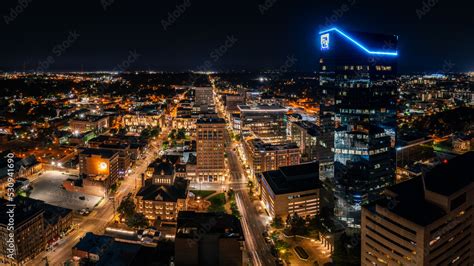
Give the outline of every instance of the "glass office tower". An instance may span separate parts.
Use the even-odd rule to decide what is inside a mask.
[[[386,186],[393,184],[395,179],[395,154],[397,83],[397,36],[343,31],[337,28],[333,28],[320,32],[319,39],[321,48],[320,67],[320,84],[325,96],[321,101],[323,110],[329,110],[334,117],[334,176],[331,178],[336,200],[334,214],[348,225],[356,228],[360,226],[360,213],[361,205],[377,198]],[[323,108],[325,104],[332,107]]]

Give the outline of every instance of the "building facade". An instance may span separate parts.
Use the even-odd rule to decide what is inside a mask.
[[[115,151],[111,150],[94,148],[88,148],[83,150],[79,154],[79,174],[83,177],[101,185],[108,190],[116,182],[119,176],[119,153]]]
[[[287,141],[287,109],[278,105],[259,105],[255,106],[243,105],[238,106],[240,113],[240,128],[242,136],[250,136],[261,139],[265,142],[275,144],[283,143]]]
[[[69,124],[70,126],[71,132],[76,133],[81,133],[90,131],[97,132],[102,132],[108,128],[109,128],[109,117],[105,116],[85,116],[83,117],[77,117],[71,120]]]
[[[301,217],[312,217],[320,213],[320,196],[321,184],[319,178],[319,166],[317,162],[303,164],[284,167],[280,167],[278,170],[268,171],[259,174],[259,181],[261,193],[261,198],[264,206],[272,218],[279,217],[284,219],[289,215],[297,214]]]
[[[379,197],[384,188],[394,183],[395,175],[396,106],[397,96],[397,36],[354,32],[344,32],[336,28],[332,28],[319,33],[321,45],[320,72],[320,85],[327,94],[326,102],[334,103],[334,177],[332,178],[335,194],[337,198],[335,214],[350,227],[359,227],[361,205]]]
[[[474,152],[469,153],[455,158],[446,163],[439,165],[422,177],[417,177],[393,186],[387,189],[383,198],[363,207],[362,212],[361,243],[361,265],[474,265],[474,259],[474,178],[468,174],[472,169],[472,163],[474,159]]]
[[[187,210],[187,205],[188,181],[182,178],[176,178],[172,184],[164,184],[156,183],[156,179],[149,180],[150,182],[146,183],[145,186],[140,189],[136,196],[136,200],[137,212],[143,213],[152,224],[156,221],[176,221],[179,212]]]
[[[196,154],[197,159],[196,170],[196,177],[199,181],[218,182],[222,182],[225,180],[226,172],[224,156],[225,147],[224,146],[224,142],[225,120],[221,118],[199,118],[196,123],[196,145],[197,149]]]
[[[318,138],[320,135],[319,129],[316,124],[306,121],[293,121],[289,123],[289,140],[296,143],[300,150],[302,162],[307,162],[319,160],[318,151]]]
[[[300,151],[298,147],[295,143],[279,144],[273,144],[265,143],[260,139],[247,139],[244,143],[244,148],[248,164],[253,175],[263,172],[272,170],[276,170],[280,167],[286,166],[295,165],[300,163]]]
[[[152,114],[136,112],[135,114],[125,114],[122,118],[122,123],[127,127],[130,132],[134,132],[138,133],[142,132],[146,128],[150,128],[162,127],[164,123],[164,116],[161,114]]]
[[[0,261],[2,265],[23,265],[34,258],[44,250],[46,246],[45,237],[44,210],[39,204],[31,204],[28,199],[18,197],[14,199],[15,209],[13,219],[8,214],[8,210],[12,208],[6,205],[11,202],[2,199],[0,203],[0,211],[2,211],[0,222]],[[10,233],[13,233],[13,237],[10,239]]]

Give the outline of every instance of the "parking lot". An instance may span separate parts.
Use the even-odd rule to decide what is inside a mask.
[[[33,189],[30,195],[31,198],[41,200],[49,204],[75,210],[80,210],[84,208],[88,208],[91,209],[100,201],[101,197],[83,194],[84,193],[66,191],[62,186],[63,181],[69,178],[77,178],[59,171],[46,171],[31,183]]]

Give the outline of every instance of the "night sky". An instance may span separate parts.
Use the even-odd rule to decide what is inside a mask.
[[[76,1],[2,0],[0,4],[1,19],[0,28],[2,35],[0,43],[0,70],[36,70],[42,65],[44,70],[58,71],[77,70],[87,71],[121,69],[178,71],[194,69],[227,70],[255,70],[276,69],[285,64],[289,57],[296,57],[296,64],[290,69],[297,71],[313,71],[317,69],[318,45],[316,38],[320,26],[334,24],[343,29],[394,34],[399,34],[400,72],[425,71],[474,71],[474,18],[470,1],[425,0],[425,4],[420,0],[401,1],[361,0],[345,0],[307,1],[303,0],[205,1],[188,0],[176,1],[86,0]],[[15,8],[21,12],[12,13],[10,9]],[[173,12],[177,17],[169,16]]]

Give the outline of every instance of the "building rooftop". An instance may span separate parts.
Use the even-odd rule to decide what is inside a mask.
[[[62,218],[63,218],[72,213],[72,210],[67,208],[63,208],[61,207],[48,204],[44,204],[43,207],[45,212],[44,213],[44,218],[46,223],[52,225],[57,224],[61,217]]]
[[[294,121],[296,122],[291,122],[306,130],[307,133],[312,136],[319,136],[320,134],[320,128],[315,124],[308,121]]]
[[[449,196],[473,182],[474,182],[474,174],[472,174],[472,168],[474,161],[474,151],[472,151],[456,157],[447,162],[436,166],[429,172],[426,175],[425,181],[427,190],[446,196]]]
[[[178,214],[176,238],[187,238],[198,239],[202,237],[203,232],[206,234],[218,234],[220,238],[237,238],[243,240],[244,238],[241,224],[239,219],[232,215],[222,213],[185,211],[182,211]]]
[[[108,265],[121,266],[126,266],[131,265],[135,258],[139,253],[141,249],[141,245],[115,241],[113,241],[112,245],[101,254],[99,262],[97,262],[96,266],[104,266]]]
[[[98,155],[105,158],[111,158],[113,157],[118,153],[115,151],[107,149],[93,148],[85,148],[87,149],[83,149],[80,153],[80,155]]]
[[[145,186],[140,189],[136,196],[141,197],[145,200],[152,201],[156,200],[157,201],[175,202],[179,199],[184,199],[187,197],[187,193],[189,184],[189,181],[182,178],[176,178],[174,184],[170,185],[164,185],[147,183]]]
[[[277,170],[263,172],[261,175],[266,181],[269,185],[274,194],[284,194],[321,188],[321,183],[319,179],[319,162],[312,162],[308,163],[290,166],[281,167]]]
[[[14,213],[15,214],[14,225],[17,229],[21,225],[34,217],[44,214],[44,203],[41,201],[35,200],[28,198],[19,196],[14,198],[13,204],[15,204]],[[9,221],[8,220],[8,215],[3,215],[7,213],[7,211],[12,207],[6,205],[11,203],[7,200],[2,198],[0,201],[0,211],[2,215],[0,215],[0,225],[7,225]]]
[[[242,112],[287,112],[287,109],[282,106],[278,105],[257,105],[253,106],[245,105],[238,105],[239,110]]]
[[[255,138],[256,139],[251,139],[247,141],[257,150],[262,151],[260,152],[268,151],[283,150],[292,149],[296,149],[298,148],[297,144],[293,142],[282,144],[272,144],[263,142],[261,139]]]
[[[223,118],[211,117],[202,117],[204,118],[199,118],[196,123],[199,124],[225,124],[225,120]]]
[[[151,164],[150,163],[149,168],[153,168],[154,174],[155,175],[173,175],[174,173],[174,167],[172,163],[165,159],[158,159]]]
[[[467,186],[474,181],[474,176],[468,174],[471,170],[471,166],[474,161],[474,152],[469,152],[454,158],[447,163],[441,164],[435,167],[423,176],[416,177],[393,186],[387,189],[385,193],[386,197],[366,206],[369,210],[373,210],[376,205],[387,208],[392,212],[406,219],[422,226],[425,226],[432,223],[446,215],[446,211],[439,206],[425,199],[425,186],[427,190],[448,197]]]
[[[88,116],[80,117],[78,116],[73,118],[72,121],[83,121],[92,122],[96,122],[102,119],[107,118],[107,116],[103,115],[105,116],[91,115],[86,115]]]
[[[99,145],[99,148],[108,149],[117,149],[121,150],[129,148],[129,144],[125,143],[104,143]]]
[[[104,250],[109,248],[113,243],[114,242],[114,238],[109,236],[101,235],[95,235],[95,234],[91,232],[87,232],[73,248],[78,250],[83,251],[94,254],[101,254]]]

